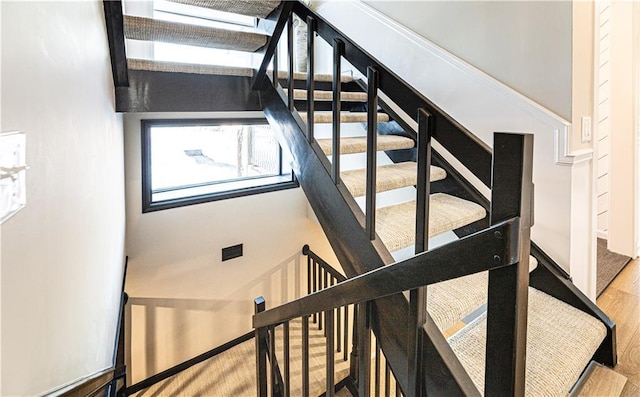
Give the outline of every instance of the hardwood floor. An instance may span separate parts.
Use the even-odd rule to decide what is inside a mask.
[[[640,260],[636,258],[626,266],[623,270],[605,290],[597,300],[597,305],[615,321],[617,326],[617,337],[618,363],[614,370],[628,378],[628,383],[631,383],[630,387],[640,391]]]

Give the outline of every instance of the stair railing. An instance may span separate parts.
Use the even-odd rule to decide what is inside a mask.
[[[419,196],[417,202],[416,253],[427,250],[430,142],[433,137],[484,183],[492,188],[491,219],[492,224],[514,217],[525,217],[521,233],[528,247],[520,249],[519,265],[507,270],[490,272],[490,286],[501,285],[500,280],[514,285],[489,293],[488,307],[501,305],[509,312],[507,326],[497,319],[496,314],[489,315],[488,334],[503,332],[499,328],[508,330],[506,343],[488,352],[489,362],[506,363],[507,370],[513,375],[506,385],[495,373],[495,364],[487,367],[486,391],[517,393],[524,390],[524,345],[526,337],[526,308],[528,277],[527,272],[531,202],[531,163],[532,137],[516,135],[517,143],[510,142],[505,134],[496,134],[494,148],[503,145],[516,153],[517,159],[503,153],[495,157],[498,150],[494,150],[493,167],[491,153],[486,145],[396,75],[312,11],[300,3],[294,3],[292,13],[307,21],[308,38],[312,43],[316,34],[333,46],[333,68],[332,159],[330,164],[316,143],[313,132],[313,112],[314,46],[308,45],[307,96],[308,101],[306,127],[295,110],[293,84],[294,74],[292,58],[293,38],[291,31],[292,16],[289,17],[288,40],[288,95],[280,94],[299,129],[306,132],[306,140],[316,153],[346,202],[359,220],[363,232],[373,244],[378,252],[390,262],[390,256],[375,234],[376,151],[377,95],[380,90],[404,112],[419,121],[418,170]],[[367,194],[364,218],[340,179],[340,143],[341,65],[343,57],[367,77]],[[449,353],[435,342],[438,336],[430,333],[432,321],[426,311],[426,294],[423,288],[428,282],[411,290],[406,345],[406,362],[394,364],[405,368],[406,377],[403,389],[410,395],[422,395],[426,384],[436,381],[439,374],[430,366],[422,366],[424,351],[437,351],[440,358],[446,361]],[[368,324],[370,313],[365,309],[358,314],[360,329]],[[507,163],[516,160],[516,168],[503,164],[495,166],[504,156]],[[449,370],[459,372],[460,364],[446,364]],[[456,387],[466,387],[468,377],[461,381],[455,380]],[[278,118],[287,116],[281,113],[272,121],[281,122]],[[500,262],[503,258],[497,255],[495,262]],[[427,341],[422,337],[425,331],[428,335]],[[366,346],[366,340],[360,340],[361,345]]]
[[[303,318],[303,327],[311,314],[321,312],[326,313],[327,341],[327,353],[333,348],[333,317],[330,313],[338,307],[358,303],[359,343],[363,351],[370,351],[371,301],[404,291],[482,271],[503,272],[507,269],[511,270],[508,274],[518,272],[520,255],[521,221],[519,217],[514,217],[482,231],[387,267],[380,268],[337,284],[326,289],[266,311],[259,309],[252,319],[257,335],[266,335],[275,325],[283,324],[295,318]],[[370,395],[370,355],[363,354],[359,362],[359,388],[361,395]],[[513,345],[518,333],[514,332],[514,327],[502,324],[503,335],[487,334],[487,345],[494,348],[501,343]],[[505,387],[489,377],[491,370],[486,378],[488,395],[503,394],[509,390],[518,395],[514,389]],[[504,308],[510,306],[508,299],[502,299],[498,308],[494,299],[488,302],[489,317],[504,316]],[[332,395],[332,365],[327,361],[327,395]],[[258,379],[266,379],[266,367],[264,360],[258,359]],[[506,360],[498,354],[501,368],[515,366],[513,357]],[[266,382],[260,381],[258,385],[258,396],[266,395]],[[257,357],[266,357],[267,352],[258,345]],[[510,383],[520,376],[514,373]],[[495,392],[495,388],[500,388],[500,392]],[[259,297],[258,302],[265,301]],[[422,343],[430,343],[422,339]]]
[[[349,342],[349,329],[352,329],[352,339],[349,376],[336,383],[334,390],[338,391],[343,387],[356,389],[358,384],[359,358],[360,357],[358,340],[359,334],[357,305],[347,305],[337,308],[335,313],[336,325],[336,352],[342,352],[344,362],[349,358],[348,350]],[[307,295],[311,294],[347,280],[348,279],[306,245],[302,249],[302,254],[307,256]],[[368,353],[375,365],[366,372],[373,371],[374,386],[373,386],[374,396],[380,396],[384,392],[384,397],[390,397],[395,390],[395,396],[403,395],[393,372],[376,339]],[[322,330],[322,312],[312,314],[312,323],[318,323],[318,328]],[[363,348],[363,354],[367,356],[367,350]],[[370,337],[375,338],[373,334],[370,330]]]

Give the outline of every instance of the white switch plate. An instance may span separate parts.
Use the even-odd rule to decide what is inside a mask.
[[[0,224],[8,219],[26,206],[26,138],[24,132],[9,132],[7,133],[0,133]]]
[[[591,117],[585,116],[584,115],[581,119],[581,139],[583,143],[586,143],[591,142],[592,138],[592,132]]]

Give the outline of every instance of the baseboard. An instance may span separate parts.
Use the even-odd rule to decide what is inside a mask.
[[[94,396],[108,385],[112,381],[115,368],[111,367],[88,376],[49,392],[45,393],[46,396],[75,397],[79,397]]]
[[[150,377],[126,388],[124,392],[124,396],[127,396],[145,389],[161,381],[171,377],[195,365],[215,356],[236,346],[253,338],[254,336],[254,332],[249,332],[235,339],[186,361]]]
[[[604,240],[608,240],[608,231],[604,231],[599,229],[598,228],[596,232],[597,234],[597,238],[604,239]]]

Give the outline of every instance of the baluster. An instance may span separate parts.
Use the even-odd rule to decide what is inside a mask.
[[[431,145],[432,132],[433,124],[431,120],[431,116],[425,109],[418,109],[418,131],[417,154],[417,173],[416,222],[416,246],[415,250],[416,254],[421,253],[428,250],[429,228],[429,205],[430,183]]]
[[[349,306],[344,306],[344,318],[343,331],[344,335],[343,346],[343,360],[347,362],[348,356],[348,336],[349,338],[348,330],[349,308]]]
[[[290,397],[290,327],[289,320],[283,324],[283,335],[284,373],[284,397]]]
[[[266,328],[256,328],[255,331],[256,366],[256,372],[257,396],[262,397],[267,397],[267,367],[266,363],[267,355],[264,342],[266,338]],[[263,297],[259,297],[254,300],[254,310],[255,314],[265,311],[265,301]]]
[[[385,364],[385,397],[390,397],[391,385],[390,386],[391,381],[390,372],[390,367],[387,360]]]
[[[302,319],[302,397],[309,397],[309,316],[303,316]]]
[[[307,294],[311,294],[312,292],[312,272],[311,268],[312,264],[311,265],[312,261],[310,256],[307,256]]]
[[[358,310],[358,335],[359,343],[358,380],[358,389],[359,397],[370,397],[370,382],[371,360],[371,327],[370,318],[371,302],[367,302],[359,304],[360,308]]]
[[[323,280],[324,278],[323,288],[325,289],[329,287],[328,278],[328,273],[324,268],[323,271]],[[324,336],[327,337],[327,331],[325,326],[324,332]],[[326,323],[327,319],[326,318],[326,313],[323,314],[325,323]]]
[[[335,359],[334,350],[334,327],[333,310],[325,311],[325,329],[327,338],[326,349],[326,396],[333,397],[335,393],[334,368]]]
[[[374,392],[375,397],[380,397],[380,374],[381,376],[380,369],[381,359],[380,357],[381,353],[379,345],[377,338],[376,337],[375,346],[375,368],[374,372],[375,376],[374,377],[375,381]]]
[[[342,350],[342,332],[341,321],[342,307],[338,307],[337,309],[336,307],[336,335],[337,339],[336,342],[337,352],[341,352]]]
[[[277,371],[275,352],[276,347],[275,344],[275,326],[268,327],[269,339],[269,351],[270,373],[270,383],[271,393],[272,397],[276,395],[277,385],[277,379],[276,375]]]
[[[339,39],[335,39],[333,45],[333,109],[332,152],[332,165],[331,172],[332,178],[335,184],[338,184],[340,180],[340,126],[341,104],[341,58],[344,53],[344,43]]]
[[[314,259],[313,261],[313,290],[314,294],[318,289],[318,276],[317,272],[318,266]],[[315,313],[313,313],[313,322],[314,324],[318,322],[318,315]]]
[[[288,68],[289,72],[288,87],[288,102],[289,110],[293,112],[295,108],[294,105],[294,58],[293,60],[294,53],[294,47],[293,24],[293,13],[289,15],[287,26],[287,36]]]
[[[366,188],[365,225],[365,228],[370,240],[374,240],[376,236],[375,227],[376,201],[377,143],[377,126],[378,88],[378,70],[368,66],[367,71],[367,145]]]
[[[309,142],[313,144],[314,138],[314,109],[315,105],[314,98],[315,83],[314,74],[314,53],[315,55],[314,45],[316,26],[316,19],[310,16],[307,19],[307,99],[307,137]]]
[[[323,276],[324,272],[323,268],[319,266],[319,282],[320,286],[319,290],[322,290],[327,287],[323,284],[324,277]],[[318,315],[318,330],[323,330],[323,312],[319,312]]]
[[[277,87],[279,84],[278,62],[278,45],[276,45],[272,59],[273,61],[273,68],[272,72],[273,72],[272,78],[274,86]]]
[[[358,312],[358,307],[361,305],[355,304],[353,306],[353,316],[352,339],[351,359],[350,364],[350,373],[353,379],[357,382],[359,374],[358,364],[360,355],[358,343],[359,331],[358,323],[359,319]]]
[[[396,378],[396,382],[395,393],[396,397],[400,397],[402,395],[399,385]]]

